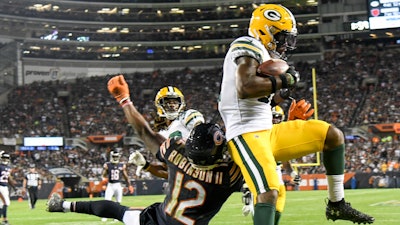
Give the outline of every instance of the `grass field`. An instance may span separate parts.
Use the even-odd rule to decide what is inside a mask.
[[[346,199],[353,204],[352,206],[375,217],[376,220],[374,225],[400,225],[400,189],[363,189],[361,190],[346,190]],[[339,221],[334,222],[325,220],[325,207],[326,191],[310,191],[292,192],[287,192],[287,201],[285,211],[281,220],[280,225],[339,225],[352,224],[351,222]],[[21,202],[13,201],[8,211],[8,217],[11,225],[76,225],[80,224],[89,225],[94,225],[123,224],[109,220],[109,222],[101,222],[99,217],[74,213],[50,213],[45,211],[46,200],[39,200],[34,210],[29,209],[27,199]],[[242,216],[241,211],[242,206],[240,193],[234,193],[228,200],[217,216],[212,220],[211,225],[251,225],[252,221],[250,217],[246,217]],[[157,196],[134,196],[124,197],[122,204],[132,206],[146,206],[156,201],[162,201],[163,195]],[[100,200],[100,198],[93,198],[92,200]],[[89,200],[81,198],[76,200]]]

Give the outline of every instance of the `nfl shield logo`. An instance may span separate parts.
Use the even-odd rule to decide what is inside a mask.
[[[371,11],[371,15],[375,17],[379,16],[380,12],[379,9],[372,9]]]

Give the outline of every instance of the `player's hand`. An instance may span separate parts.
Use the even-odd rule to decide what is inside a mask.
[[[127,100],[129,100],[130,96],[129,89],[127,82],[125,80],[123,75],[119,75],[114,77],[109,80],[107,85],[110,95],[111,93],[114,97],[120,104]]]
[[[296,185],[300,185],[302,179],[300,175],[296,175],[293,179],[294,184]]]
[[[301,176],[295,171],[293,170],[290,175],[294,183],[294,184],[299,185],[300,185],[301,180]]]
[[[130,194],[133,194],[134,190],[133,186],[131,185],[129,185],[128,188]]]
[[[311,108],[311,104],[303,99],[298,102],[295,102],[297,101],[293,99],[292,102],[291,107],[290,105],[288,116],[288,120],[292,120],[297,119],[306,120],[312,116],[314,112],[314,109]]]
[[[251,211],[251,206],[249,205],[244,205],[242,208],[242,212],[243,216],[247,216],[251,213],[252,209]]]
[[[288,70],[286,72],[287,78],[290,78],[286,80],[288,80],[288,87],[291,88],[295,87],[295,86],[300,80],[300,75],[298,71],[297,72],[293,66],[290,66]],[[288,76],[289,74],[290,76],[290,77]]]
[[[143,169],[143,166],[137,166],[137,168],[135,174],[137,177],[140,177],[142,169]]]
[[[128,163],[133,164],[137,166],[143,166],[141,167],[145,166],[146,162],[145,158],[144,157],[140,152],[136,150],[135,152],[131,153],[130,157],[129,155]]]

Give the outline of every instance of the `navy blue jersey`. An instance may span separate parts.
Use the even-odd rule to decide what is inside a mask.
[[[206,225],[216,214],[231,194],[236,191],[240,191],[242,184],[242,177],[239,167],[231,161],[225,163],[209,171],[199,170],[192,167],[188,160],[184,155],[184,145],[182,140],[178,138],[174,138],[166,141],[162,146],[158,154],[159,159],[167,164],[168,168],[168,183],[171,185],[163,203],[154,205],[153,212],[149,212],[152,207],[143,212],[147,214],[140,217],[153,217],[149,220],[157,221],[156,224],[161,225]]]
[[[107,167],[107,174],[108,182],[113,183],[121,182],[121,180],[124,168],[124,163],[114,163],[109,162],[105,163],[104,167]]]
[[[3,186],[7,186],[9,182],[8,183],[9,179],[10,173],[11,168],[8,165],[0,164],[0,185]]]

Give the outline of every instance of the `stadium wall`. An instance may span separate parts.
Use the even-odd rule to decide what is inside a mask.
[[[124,74],[138,72],[151,72],[160,69],[164,71],[169,71],[189,67],[193,69],[198,68],[203,68],[201,69],[219,67],[223,64],[223,59],[203,59],[191,60],[187,59],[183,60],[136,61],[122,61],[80,60],[52,60],[44,59],[24,58],[22,62],[22,69],[18,75],[18,85],[23,85],[38,81],[73,80],[71,79],[84,78],[95,76],[101,76],[111,74]]]

